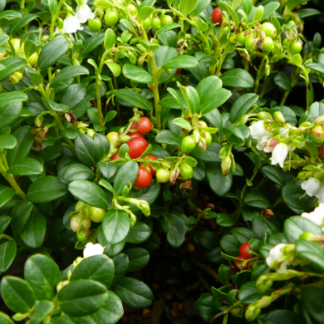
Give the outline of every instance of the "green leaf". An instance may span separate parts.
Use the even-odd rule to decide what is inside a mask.
[[[54,303],[46,300],[41,300],[43,301],[36,301],[35,307],[35,311],[30,318],[30,324],[38,324],[42,322],[46,317],[47,316],[54,310]]]
[[[104,306],[108,299],[108,292],[106,287],[100,283],[92,280],[79,280],[77,281],[73,281],[66,285],[59,291],[57,296],[60,309],[65,313],[70,316],[82,316],[92,314],[103,306]]]
[[[12,57],[1,61],[1,64],[5,66],[6,68],[5,70],[1,70],[0,73],[0,80],[2,80],[6,78],[12,74],[16,71],[22,68],[26,65],[27,65],[27,61],[22,58],[18,57]]]
[[[244,116],[257,101],[259,97],[258,95],[252,93],[248,93],[239,97],[234,103],[230,111],[230,120],[231,124],[233,124],[239,120],[242,116]]]
[[[269,201],[262,192],[254,190],[253,192],[245,194],[244,203],[249,206],[259,208],[271,208],[271,205]]]
[[[113,324],[117,323],[124,313],[123,305],[119,297],[113,292],[109,290],[108,295],[108,299],[104,305],[104,306],[94,313],[90,315],[82,317],[72,318],[74,323],[83,324],[93,324],[98,323]]]
[[[153,111],[153,107],[150,101],[141,94],[127,89],[120,89],[122,90],[118,90],[114,93],[116,97],[128,103],[134,107],[140,108],[149,111]]]
[[[282,72],[277,72],[274,79],[275,84],[282,89],[286,91],[291,91],[292,87],[291,89],[290,79],[288,75],[286,73]]]
[[[230,227],[236,224],[237,221],[231,216],[227,214],[221,213],[217,213],[216,219],[216,223],[221,226],[224,227]]]
[[[22,17],[21,13],[15,10],[6,10],[0,13],[0,20],[5,18],[9,19],[20,18]]]
[[[3,299],[5,303],[13,312],[24,313],[30,312],[35,303],[35,297],[34,293],[28,283],[24,280],[20,278],[11,276],[7,276],[2,279],[1,284],[1,294]]]
[[[69,42],[63,37],[58,37],[51,41],[47,44],[45,46],[40,53],[38,60],[37,66],[40,71],[42,71],[54,65],[64,54],[68,49],[69,47]]]
[[[192,128],[190,123],[186,120],[182,118],[176,118],[171,122],[174,124],[180,127],[181,128],[185,129],[190,131],[191,129]]]
[[[265,165],[267,166],[262,167],[261,172],[271,180],[277,184],[281,187],[285,186],[284,185],[284,176],[283,172],[279,172],[282,170],[278,170],[273,167],[269,165]]]
[[[169,24],[160,28],[158,31],[156,31],[155,35],[157,36],[163,33],[164,32],[165,32],[172,29],[179,28],[181,27],[181,25],[177,23],[171,23],[173,24]]]
[[[221,78],[223,82],[223,86],[226,86],[236,88],[252,88],[254,84],[254,80],[252,76],[246,71],[242,69],[238,68],[230,70],[229,70],[222,74],[220,78]]]
[[[9,167],[18,163],[28,155],[34,141],[34,137],[29,134],[32,129],[30,126],[24,126],[19,128],[11,134],[17,138],[17,146],[13,149],[7,152],[7,159]]]
[[[28,73],[32,81],[34,87],[35,86],[37,86],[44,82],[44,77],[39,73],[32,68],[28,66],[25,67],[25,72]]]
[[[106,63],[108,67],[115,77],[118,77],[121,73],[121,67],[118,63],[114,62],[106,62]]]
[[[250,140],[250,131],[248,127],[244,125],[235,125],[237,126],[232,126],[224,127],[223,129],[225,134],[228,141],[229,142],[233,143],[235,147],[236,146],[239,147],[244,145],[246,141]]]
[[[107,28],[105,34],[104,45],[106,50],[112,49],[116,42],[116,37],[115,33],[111,28]]]
[[[84,48],[80,54],[80,55],[83,59],[85,57],[96,48],[104,42],[105,37],[105,33],[99,33],[101,34],[96,34],[93,36],[87,39],[85,43],[84,44]]]
[[[81,162],[90,167],[95,167],[97,162],[99,162],[99,161],[101,157],[100,151],[98,147],[94,141],[89,136],[82,134],[76,138],[75,143],[75,148],[76,154],[80,160]]]
[[[224,89],[220,89],[215,93],[210,93],[209,92],[210,96],[205,98],[204,102],[200,104],[200,110],[203,115],[210,113],[210,112],[224,104],[232,95],[232,93],[228,90]]]
[[[304,8],[306,9],[302,9],[298,11],[299,18],[303,19],[307,17],[313,16],[314,15],[318,15],[322,13],[319,10],[310,8]]]
[[[303,0],[288,0],[286,5],[288,10],[291,10],[303,3],[306,1]]]
[[[34,254],[26,261],[24,269],[24,276],[26,280],[30,285],[35,293],[36,298],[39,300],[52,300],[55,296],[55,292],[56,286],[61,280],[60,270],[57,264],[48,256],[40,254]]]
[[[0,149],[13,149],[17,144],[17,139],[12,135],[0,135]]]
[[[1,106],[8,105],[18,102],[20,102],[28,100],[28,96],[24,93],[22,92],[15,91],[11,92],[6,92],[0,93],[0,98]],[[2,118],[4,117],[0,115],[1,119]]]
[[[241,244],[240,243],[233,235],[229,235],[227,234],[222,237],[220,241],[220,245],[222,249],[225,253],[230,255],[233,256],[237,256],[239,253],[239,248]]]
[[[133,32],[137,37],[138,35],[138,34],[136,30],[132,24],[132,22],[131,24],[128,20],[124,19],[122,19],[121,18],[120,23],[123,25],[129,30]]]
[[[17,246],[15,240],[11,240],[0,244],[0,253],[1,257],[0,260],[0,275],[1,275],[7,271],[11,265],[15,258],[17,250]]]
[[[50,110],[58,111],[62,112],[66,112],[70,110],[70,107],[67,105],[57,103],[49,99],[46,99],[44,100],[50,108]]]
[[[128,269],[129,265],[129,260],[128,255],[127,255],[123,253],[119,253],[119,254],[114,256],[113,259],[114,265],[115,263],[115,275],[112,284],[113,285],[119,282],[125,275]]]
[[[142,22],[146,19],[149,18],[154,11],[154,8],[152,7],[147,6],[143,6],[139,11],[139,17]]]
[[[203,293],[200,298],[196,301],[195,305],[195,309],[204,321],[210,322],[211,319],[217,314],[218,310],[216,306],[216,304],[212,294],[210,293]]]
[[[52,201],[65,195],[68,191],[66,185],[60,182],[56,177],[52,176],[44,176],[46,177],[40,178],[30,185],[28,189],[27,198],[32,202],[37,203],[41,203],[45,202]]]
[[[4,215],[0,217],[0,234],[2,234],[6,229],[9,226],[11,219],[9,216],[4,216]]]
[[[56,14],[58,6],[58,4],[57,0],[48,0],[48,5],[50,9],[51,14],[54,15]]]
[[[296,213],[296,214],[300,214],[305,211],[312,210],[313,210],[315,206],[313,198],[308,196],[309,195],[305,195],[305,191],[301,188],[301,182],[303,181],[295,179],[297,180],[293,180],[288,183],[283,187],[281,195],[282,199],[290,209]]]
[[[200,148],[196,148],[191,152],[191,156],[197,159],[208,162],[221,162],[221,159],[220,159],[218,154],[222,146],[220,144],[216,143],[212,143],[206,150],[207,151],[202,151]]]
[[[131,248],[124,251],[124,253],[128,256],[129,260],[129,265],[127,271],[130,272],[138,271],[139,270],[146,266],[149,261],[150,257],[150,255],[146,249],[140,248],[134,247],[136,248]]]
[[[8,187],[4,186],[0,184],[0,207],[1,207],[13,198],[16,193],[15,189]]]
[[[68,182],[76,180],[92,180],[96,177],[94,173],[91,169],[87,167],[82,164],[71,164],[65,168],[63,175],[64,180]]]
[[[137,279],[125,277],[119,283],[114,286],[114,291],[121,299],[125,304],[131,307],[138,308],[144,308],[150,306],[153,300],[153,294],[149,287],[141,281],[137,280]]]
[[[189,15],[192,12],[196,6],[198,2],[198,0],[193,0],[189,1],[185,0],[180,0],[180,3],[181,13],[185,16]]]
[[[107,211],[102,224],[104,235],[109,243],[113,244],[117,244],[125,239],[130,229],[130,221],[129,217],[126,212],[119,210],[111,209]]]
[[[1,312],[0,313],[0,322],[3,324],[14,324],[14,323],[10,318],[9,316]]]
[[[109,208],[109,203],[108,198],[104,191],[100,187],[94,183],[86,180],[77,180],[69,183],[69,190],[72,195],[76,198],[91,206],[105,209]]]
[[[108,288],[109,288],[113,280],[114,276],[114,270],[115,272],[113,260],[106,255],[96,255],[83,259],[82,261],[78,266],[73,272],[70,280],[73,281],[81,279],[89,279],[100,282]]]
[[[113,163],[105,162],[98,162],[97,165],[104,178],[109,179],[114,176],[116,172],[118,167],[117,164]]]
[[[264,7],[264,11],[262,19],[262,21],[269,18],[278,8],[280,5],[280,3],[276,2],[268,2]]]
[[[184,222],[180,216],[176,213],[167,213],[169,214],[165,214],[160,218],[161,226],[164,232],[167,233],[167,239],[171,246],[175,248],[180,247],[183,243],[185,239],[186,230],[187,230],[186,226]]]
[[[209,4],[210,4],[211,0],[199,0],[196,6],[192,12],[191,11],[191,15],[194,17],[197,16],[204,11]]]
[[[89,74],[89,70],[86,68],[82,66],[68,66],[61,70],[54,78],[51,83],[52,88],[53,87],[58,86],[63,83],[70,79],[72,79],[78,76],[83,75],[87,75]]]
[[[126,242],[128,243],[135,244],[139,244],[145,241],[149,238],[151,234],[151,230],[149,226],[147,224],[140,222],[136,222],[136,223],[130,230],[126,238]]]
[[[176,56],[172,58],[168,61],[161,67],[164,69],[169,69],[188,68],[192,68],[198,66],[199,62],[198,61],[195,57],[187,55],[183,55],[179,56]]]
[[[152,76],[144,69],[140,67],[130,64],[124,64],[123,67],[123,75],[131,80],[141,83],[153,83],[154,81]]]
[[[243,9],[247,16],[248,15],[249,15],[252,9],[253,5],[253,1],[251,0],[243,0]]]
[[[148,187],[144,189],[139,191],[132,189],[130,193],[129,192],[129,197],[135,198],[141,200],[145,200],[151,205],[157,198],[160,192],[161,187],[160,184],[153,180],[151,185]],[[137,207],[132,207],[132,211],[134,212],[138,210]]]
[[[231,171],[228,175],[224,176],[222,174],[221,168],[221,164],[219,163],[208,163],[206,166],[206,176],[208,180],[210,186],[214,193],[219,196],[223,196],[227,193],[228,193],[232,186],[233,180]]]
[[[165,64],[172,58],[178,56],[178,54],[175,48],[170,47],[166,46],[161,46],[161,47],[154,51],[154,59],[156,67],[157,68],[161,67]],[[160,84],[169,82],[174,76],[176,73],[177,69],[172,69],[170,74],[169,74],[164,70],[161,71],[158,76],[158,80]],[[150,71],[150,67],[149,65],[149,69]]]
[[[21,234],[27,223],[31,212],[33,208],[33,204],[31,202],[27,201],[22,201],[24,202],[20,202],[17,204],[15,206],[12,210],[11,215],[12,219],[11,220],[11,228],[13,232],[15,238],[16,238]]]
[[[39,212],[36,212],[36,213],[30,216],[26,225],[21,235],[21,238],[27,246],[34,248],[40,247],[43,243],[45,235],[46,227],[46,217]]]
[[[21,175],[19,176],[28,175],[33,175],[42,174],[43,172],[43,164],[37,160],[32,158],[25,158],[14,164],[13,166],[9,168],[7,172],[12,174]]]
[[[260,293],[258,291],[256,286],[255,281],[251,281],[244,284],[243,285],[240,289],[238,293],[238,298],[244,305],[248,305],[251,304],[259,299],[260,299],[265,295],[270,295],[271,291],[267,290],[266,292]]]
[[[288,242],[291,243],[295,243],[299,238],[300,234],[304,233],[305,232],[311,232],[316,235],[320,235],[322,232],[320,228],[314,223],[308,219],[299,216],[295,216],[287,219],[284,224],[284,233],[286,236]]]
[[[163,131],[159,132],[155,139],[157,143],[167,144],[172,145],[181,145],[181,141],[178,135],[175,133],[169,130],[161,130]]]
[[[124,164],[121,167],[118,171],[115,178],[114,183],[114,188],[119,196],[120,195],[121,195],[125,186],[129,184],[129,183],[134,184],[135,181],[137,177],[138,171],[138,164],[133,161],[129,161]]]
[[[22,18],[16,20],[10,27],[8,32],[12,35],[16,33],[32,21],[39,16],[37,14],[33,14],[27,13],[23,15]]]
[[[307,311],[311,316],[312,318],[316,320],[317,323],[323,323],[324,319],[324,312],[323,308],[324,298],[324,292],[322,288],[316,287],[306,287],[302,289],[302,301],[303,308],[305,307]],[[308,322],[310,322],[309,319]],[[313,320],[312,323],[314,323]]]
[[[0,105],[0,129],[10,125],[16,121],[19,117],[21,112],[22,107],[22,103],[21,102],[18,102],[7,105]]]
[[[312,266],[315,266],[317,270],[321,273],[324,271],[324,250],[320,247],[314,242],[298,239],[296,242],[296,255],[298,258],[305,259],[310,261]]]
[[[237,29],[240,23],[240,20],[237,15],[236,13],[229,4],[225,3],[221,3],[220,5],[221,9],[226,11],[231,15],[234,22],[235,24],[235,26]]]

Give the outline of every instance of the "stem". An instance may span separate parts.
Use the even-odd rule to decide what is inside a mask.
[[[52,115],[55,120],[57,126],[60,131],[65,130],[65,129],[60,118],[58,116],[56,112],[55,111]],[[75,151],[73,142],[68,138],[63,135],[65,140],[65,141],[71,149],[74,154],[75,154]]]
[[[61,10],[63,3],[63,1],[61,0],[58,5],[56,13],[53,15],[50,28],[50,40],[53,40],[54,36],[54,27],[57,19]]]
[[[99,121],[101,126],[104,126],[104,120],[102,110],[101,96],[100,91],[100,87],[101,87],[99,83],[99,75],[97,75],[96,82],[96,91],[97,105]]]
[[[263,72],[263,69],[265,61],[265,56],[263,56],[258,70],[257,77],[255,82],[254,93],[257,94],[259,86],[261,76]]]
[[[294,72],[291,77],[291,88],[295,88],[294,87],[297,83],[298,82],[297,78],[299,74],[300,70],[298,67]],[[280,105],[284,105],[285,102],[287,98],[290,93],[290,91],[285,91],[285,92],[280,103]]]
[[[155,66],[155,62],[153,53],[152,51],[149,59],[149,63],[151,68],[151,72],[153,77],[154,82],[153,82],[152,86],[154,98],[155,113],[156,121],[156,126],[158,130],[161,130],[162,127],[161,122],[161,118],[162,106],[159,105],[160,98],[159,94],[158,85],[159,87],[158,81],[158,77]]]

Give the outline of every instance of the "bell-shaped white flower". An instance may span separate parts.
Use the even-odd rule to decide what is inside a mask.
[[[68,14],[63,23],[64,32],[67,33],[74,33],[78,31],[79,30],[83,30],[83,27],[81,27],[80,22],[76,17],[71,15],[72,14]]]
[[[312,177],[307,180],[302,182],[301,184],[301,188],[306,191],[307,195],[311,197],[312,197],[318,194],[321,188],[321,184],[313,177]]]
[[[257,140],[258,142],[256,148],[257,146],[257,149],[261,151],[264,150],[265,146],[265,145],[269,139],[269,136],[267,135],[265,135],[263,136]]]
[[[77,7],[76,17],[80,23],[86,23],[88,19],[92,19],[96,16],[95,15],[91,10],[89,6],[85,3],[84,2],[81,6]]]
[[[276,145],[272,153],[271,162],[272,166],[273,165],[279,164],[282,169],[284,166],[284,162],[287,157],[288,153],[288,147],[287,145],[283,143],[280,143]]]
[[[96,255],[100,255],[103,254],[104,250],[104,246],[103,248],[99,243],[94,244],[90,242],[85,245],[85,249],[83,250],[83,254],[84,258]]]
[[[264,152],[269,153],[273,152],[273,151],[275,147],[278,143],[278,140],[277,140],[273,138],[269,138],[265,144],[264,142]]]
[[[253,124],[249,127],[251,136],[253,139],[257,140],[261,138],[266,135],[269,135],[269,132],[265,129],[264,122],[265,121],[261,120]]]
[[[302,213],[301,217],[307,218],[308,219],[323,229],[324,225],[324,203],[321,203],[314,211],[310,213],[305,213],[307,212]]]
[[[271,268],[276,261],[283,256],[282,249],[282,248],[286,246],[286,244],[280,243],[270,250],[269,255],[266,259],[266,261],[267,265]],[[289,264],[288,260],[281,262],[279,269],[277,269],[277,272],[280,273],[285,273],[287,269],[288,264]]]

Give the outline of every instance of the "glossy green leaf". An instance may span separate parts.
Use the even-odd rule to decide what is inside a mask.
[[[16,193],[15,189],[5,186],[4,186],[0,184],[0,207],[1,207],[10,200],[11,200]]]
[[[94,183],[86,180],[75,180],[69,184],[69,190],[72,195],[78,199],[91,206],[107,209],[109,207],[109,203],[108,198],[104,191],[100,187]]]
[[[119,282],[125,275],[128,269],[129,265],[129,258],[127,254],[123,253],[119,253],[113,257],[113,261],[115,266],[115,275],[112,284],[113,285]]]
[[[9,240],[11,241],[4,242],[0,244],[0,256],[1,254],[0,263],[0,275],[1,275],[7,271],[14,260],[16,255],[17,250],[17,246],[15,241],[13,240]]]
[[[22,68],[26,65],[27,65],[27,61],[25,59],[18,57],[11,57],[7,59],[1,61],[1,64],[5,66],[7,68],[5,69],[0,71],[0,80],[2,80],[6,78],[16,71]],[[20,93],[20,95],[23,95],[23,93]]]
[[[209,182],[209,184],[211,188],[214,192],[216,194],[219,196],[223,196],[227,193],[228,193],[232,186],[233,180],[231,172],[227,175],[223,177],[221,169],[221,164],[219,163],[208,163],[206,166],[206,175]]]
[[[117,244],[125,239],[130,229],[130,221],[129,217],[126,212],[114,209],[107,210],[107,212],[102,223],[103,233],[109,243],[113,244]]]
[[[141,269],[146,266],[149,261],[150,257],[150,255],[146,249],[140,248],[134,247],[136,248],[131,248],[124,251],[124,253],[128,256],[129,260],[129,265],[127,271],[129,272],[133,272]]]
[[[78,76],[83,75],[87,75],[89,74],[89,70],[86,68],[82,66],[68,66],[63,69],[56,75],[51,83],[52,88],[53,87],[58,86],[63,83],[70,79],[72,79]]]
[[[249,111],[252,107],[257,101],[259,97],[258,95],[251,93],[247,93],[238,98],[234,103],[231,109],[230,114],[230,120],[233,125],[236,122]]]
[[[109,288],[113,280],[114,276],[114,270],[115,272],[113,260],[106,255],[102,254],[103,255],[96,255],[83,259],[81,263],[78,266],[73,272],[71,277],[71,281],[82,279],[89,279],[100,282],[108,288]]]
[[[128,103],[134,107],[140,108],[145,110],[152,111],[153,107],[150,101],[142,95],[139,93],[126,89],[123,89],[119,90],[114,93],[116,97]]]
[[[33,208],[33,204],[31,202],[27,201],[22,201],[24,202],[20,202],[17,204],[15,206],[12,210],[11,215],[12,219],[11,220],[11,228],[13,232],[15,238],[16,238],[21,234],[27,223],[30,215]]]
[[[68,182],[76,180],[93,180],[95,177],[95,175],[91,169],[87,167],[82,164],[71,164],[65,168],[63,175],[64,180]]]
[[[135,244],[139,244],[147,240],[151,234],[151,230],[149,226],[147,224],[140,222],[136,222],[136,223],[130,230],[126,238],[126,242],[128,243]]]
[[[130,64],[127,64],[123,65],[123,75],[131,80],[141,83],[153,83],[154,81],[152,76],[144,69],[140,67]]]
[[[246,71],[242,69],[238,68],[230,70],[229,70],[223,73],[220,78],[221,78],[223,82],[223,86],[231,87],[236,88],[252,88],[254,84],[254,80],[252,76]]]
[[[135,181],[137,177],[138,171],[138,164],[133,161],[129,161],[124,164],[121,167],[118,171],[115,177],[114,184],[114,189],[116,190],[117,194],[121,195],[123,191],[124,187],[130,183],[133,184]]]
[[[30,285],[35,293],[36,298],[39,300],[51,300],[54,298],[55,294],[56,285],[61,281],[61,277],[59,268],[55,261],[48,256],[40,254],[34,254],[26,261],[24,269],[24,276],[26,280]]]
[[[100,283],[92,280],[79,280],[77,281],[73,281],[71,282],[60,290],[57,296],[60,309],[65,313],[70,316],[82,316],[92,314],[103,306],[104,306],[108,299],[108,292],[106,287]]]
[[[51,41],[47,44],[45,46],[40,53],[38,60],[37,66],[41,71],[44,70],[53,65],[61,58],[68,49],[69,47],[69,42],[63,37],[58,37]]]
[[[103,33],[99,33],[101,34],[96,34],[93,36],[87,39],[85,43],[84,44],[84,48],[81,53],[81,57],[85,57],[91,52],[98,47],[99,47],[99,45],[103,43],[105,38],[105,34]]]
[[[198,61],[195,57],[187,55],[182,55],[180,56],[176,56],[172,58],[163,65],[162,68],[167,69],[190,68],[192,68],[197,66],[199,62]]]
[[[157,134],[156,138],[156,142],[159,143],[173,145],[180,145],[181,143],[179,136],[175,133],[169,130],[163,130]]]
[[[77,155],[81,162],[90,167],[94,167],[101,157],[100,151],[97,145],[96,144],[89,136],[81,134],[76,138],[75,143],[75,150]]]
[[[21,111],[22,107],[22,103],[20,102],[15,102],[17,103],[12,103],[8,105],[0,105],[0,129],[1,129],[12,124],[13,123],[19,118]]]
[[[10,173],[22,176],[25,175],[34,175],[41,174],[43,171],[43,164],[38,160],[31,158],[25,158],[16,163],[10,168],[9,168],[7,172]]]
[[[21,239],[23,240],[26,245],[32,248],[36,248],[40,247],[43,243],[45,235],[46,227],[46,217],[39,212],[35,212],[37,213],[31,215],[29,218],[27,223],[21,235]]]

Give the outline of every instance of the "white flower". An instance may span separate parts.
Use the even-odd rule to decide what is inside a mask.
[[[321,203],[313,212],[309,213],[304,212],[301,216],[302,217],[306,218],[314,223],[320,227],[324,228],[324,203]]]
[[[94,244],[90,242],[85,245],[85,249],[83,250],[83,254],[84,258],[96,255],[100,255],[103,254],[104,250],[104,246],[103,248],[99,243]]]
[[[267,141],[264,145],[264,152],[269,153],[273,152],[273,151],[275,147],[278,143],[278,140],[274,139],[275,138],[271,138],[267,140]]]
[[[307,195],[311,197],[312,197],[318,194],[321,188],[321,184],[313,177],[312,177],[307,180],[302,182],[301,184],[301,188],[306,191]]]
[[[281,252],[282,248],[286,246],[286,244],[280,243],[270,250],[269,256],[266,258],[266,262],[269,267],[271,268],[271,267],[277,260],[283,256],[283,253]],[[276,271],[279,273],[285,273],[287,269],[288,264],[289,264],[288,260],[285,261],[281,263],[279,269]]]
[[[280,143],[276,145],[272,153],[271,162],[272,165],[275,165],[279,163],[280,167],[283,168],[284,166],[284,162],[288,154],[288,147],[287,145],[283,143]]]
[[[259,121],[253,124],[249,127],[251,135],[252,138],[257,140],[263,137],[264,136],[269,135],[269,132],[265,129],[264,125],[264,121],[262,120]]]
[[[89,6],[85,3],[78,7],[77,8],[76,17],[80,23],[84,23],[87,22],[88,19],[93,19],[95,16],[93,12],[91,10]]]
[[[65,34],[66,33],[74,33],[78,31],[76,30],[83,30],[83,26],[82,28],[79,21],[75,16],[69,15],[68,15],[64,21],[63,24]]]
[[[260,151],[264,150],[265,146],[265,143],[269,140],[269,136],[267,135],[265,135],[260,138],[258,140],[257,146],[256,146],[258,150],[262,150]]]

